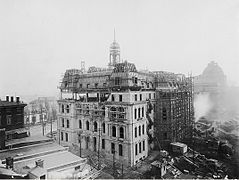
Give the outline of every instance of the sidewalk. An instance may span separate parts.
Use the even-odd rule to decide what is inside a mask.
[[[31,137],[27,137],[18,139],[13,139],[6,142],[6,146],[10,146],[15,147],[21,146],[26,144],[30,145],[31,144],[36,144],[42,142],[46,142],[51,141],[53,140],[49,138],[44,136],[29,136]]]

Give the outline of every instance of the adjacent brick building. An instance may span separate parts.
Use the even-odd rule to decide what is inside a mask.
[[[24,123],[24,107],[27,105],[22,102],[20,102],[20,98],[18,97],[17,96],[15,102],[13,95],[10,100],[9,96],[6,96],[6,100],[4,101],[0,100],[0,126],[1,140],[0,147],[2,150],[5,146],[5,141],[9,140],[14,139],[25,137],[27,136],[27,132],[28,132],[27,128],[25,128]]]

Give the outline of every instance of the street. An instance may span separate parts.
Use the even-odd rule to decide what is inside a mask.
[[[43,136],[43,128],[41,124],[37,124],[39,125],[30,126],[30,132],[31,136]],[[44,136],[47,136],[45,135],[51,132],[51,123],[47,123],[45,127],[44,125]],[[55,122],[52,122],[52,131],[56,131],[57,129],[57,121],[53,121]]]

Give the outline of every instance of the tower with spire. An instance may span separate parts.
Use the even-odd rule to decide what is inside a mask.
[[[110,68],[112,68],[116,65],[114,64],[120,63],[120,47],[118,43],[116,42],[115,37],[115,29],[114,32],[114,40],[112,44],[110,46],[110,51],[109,62],[108,67]]]

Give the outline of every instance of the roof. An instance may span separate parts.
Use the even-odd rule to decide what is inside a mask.
[[[59,145],[55,143],[51,142],[46,142],[48,143],[42,143],[35,145],[28,146],[20,148],[7,150],[8,151],[1,151],[0,155],[0,159],[3,160],[10,156],[12,157],[21,158],[25,156],[28,156],[40,153],[52,151],[58,151],[66,149],[66,148]],[[20,155],[22,156],[19,156]]]
[[[4,101],[0,100],[0,107],[16,106],[25,106],[28,105],[22,102],[16,102]]]
[[[67,151],[59,151],[61,152],[56,152],[49,154],[44,155],[20,161],[15,162],[14,165],[14,169],[19,173],[23,173],[27,172],[26,167],[30,165],[35,164],[35,160],[36,161],[40,159],[43,160],[43,167],[48,171],[52,171],[69,167],[84,163],[86,162],[85,159],[84,159],[73,154]]]
[[[34,168],[30,170],[30,173],[38,177],[42,176],[42,175],[46,174],[46,170],[45,169],[38,166],[36,167],[34,167]]]
[[[3,167],[0,167],[0,173],[1,175],[14,176],[21,176],[21,174],[17,174],[17,173],[10,169],[7,169]]]
[[[187,147],[187,145],[183,143],[177,142],[172,142],[174,143],[169,143],[172,145],[182,147]]]

